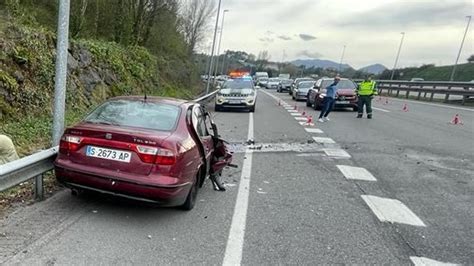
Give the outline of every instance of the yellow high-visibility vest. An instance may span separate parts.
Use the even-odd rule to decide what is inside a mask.
[[[359,84],[358,93],[358,94],[363,96],[370,95],[377,95],[376,84],[376,82],[374,81],[363,81]]]

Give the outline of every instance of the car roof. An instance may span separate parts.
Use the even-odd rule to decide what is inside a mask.
[[[146,96],[146,101],[156,103],[160,103],[178,106],[189,103],[193,103],[191,101],[182,99],[178,99],[169,97],[149,96]],[[106,101],[119,100],[140,101],[141,101],[145,100],[144,95],[135,95],[133,96],[120,96],[111,98]]]

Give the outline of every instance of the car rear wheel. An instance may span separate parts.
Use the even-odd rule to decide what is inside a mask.
[[[198,178],[197,176],[187,196],[186,200],[184,204],[179,207],[182,209],[188,211],[193,209],[195,205],[197,197],[198,189]],[[199,177],[199,172],[198,175]]]
[[[306,105],[307,107],[311,107],[312,105],[309,99],[309,96],[306,101]]]

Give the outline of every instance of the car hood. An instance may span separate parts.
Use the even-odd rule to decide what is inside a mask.
[[[354,90],[355,89],[338,89],[337,91],[338,95],[351,96],[355,95],[356,94]]]

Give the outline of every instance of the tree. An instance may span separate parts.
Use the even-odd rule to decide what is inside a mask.
[[[187,0],[182,3],[182,7],[180,21],[180,28],[186,42],[188,46],[188,51],[189,55],[192,55],[199,44],[201,44],[205,39],[206,34],[212,14],[215,12],[215,2],[208,0]]]
[[[468,63],[473,63],[474,61],[474,54],[472,55],[467,59]]]

